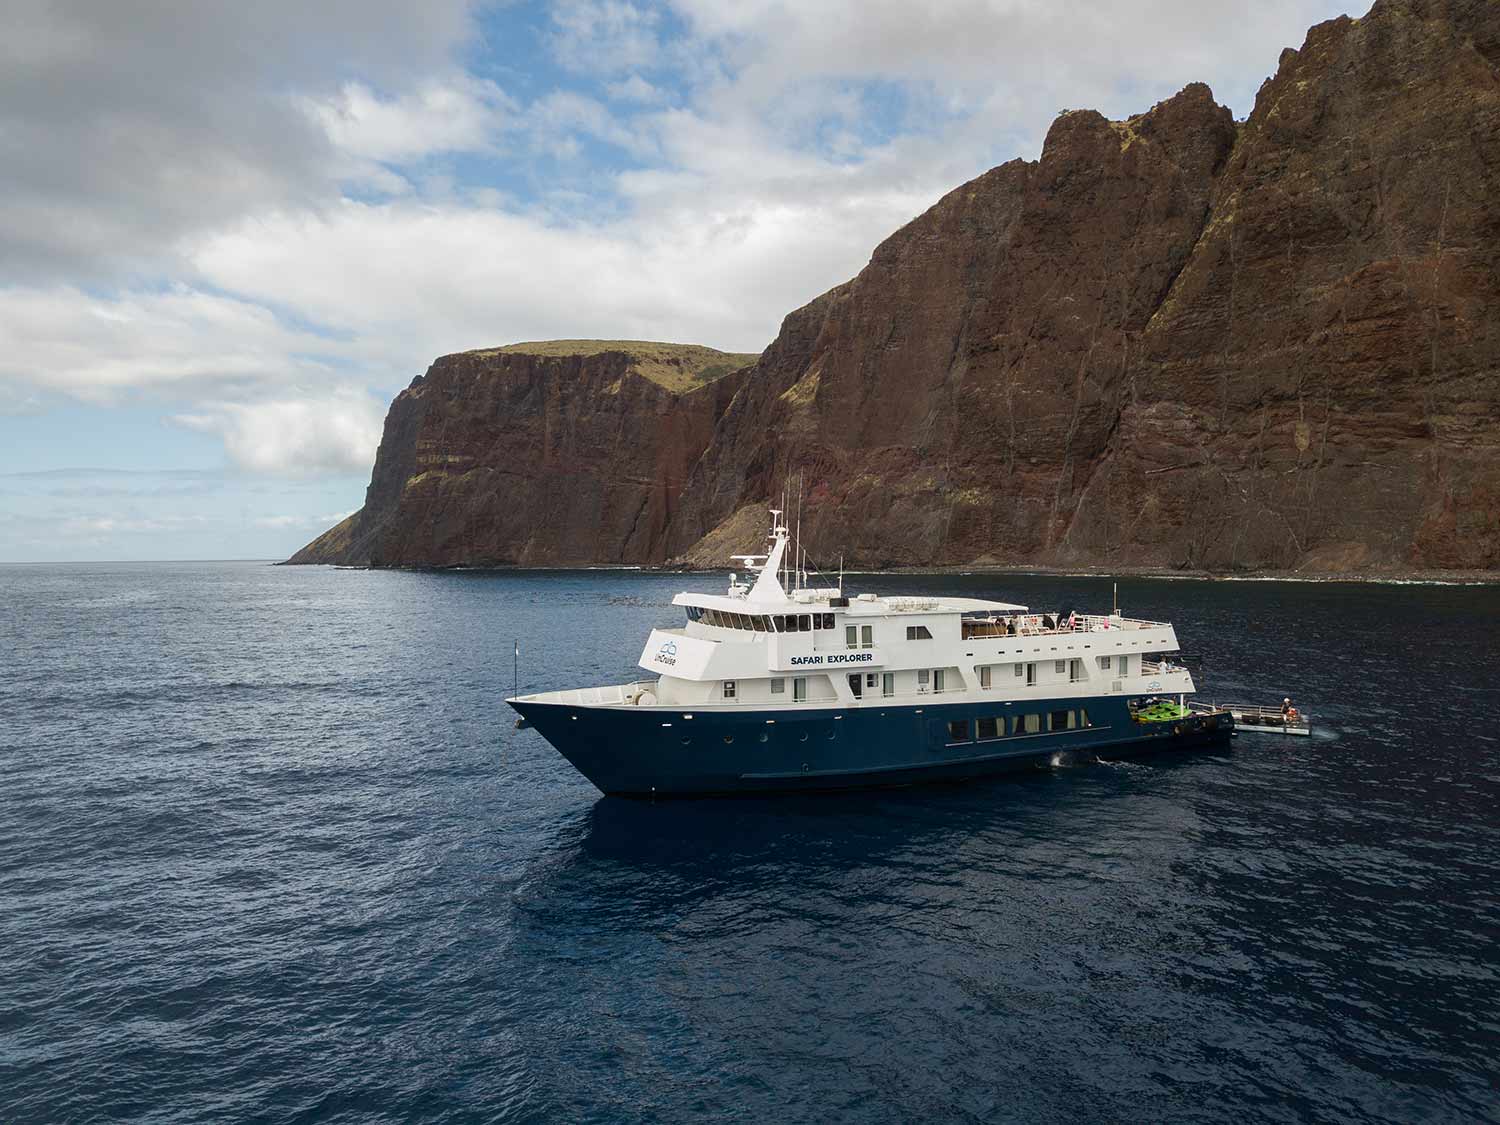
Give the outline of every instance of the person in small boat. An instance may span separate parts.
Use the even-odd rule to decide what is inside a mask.
[[[1284,723],[1293,723],[1297,721],[1298,717],[1298,711],[1292,704],[1289,697],[1285,697],[1281,708],[1282,718]]]

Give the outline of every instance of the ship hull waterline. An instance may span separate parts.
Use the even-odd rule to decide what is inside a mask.
[[[519,699],[507,702],[575,768],[604,794],[640,798],[698,797],[905,786],[967,780],[1096,755],[1109,758],[1227,746],[1235,725],[1228,713],[1193,714],[1174,722],[1141,722],[1132,717],[1122,697],[1072,698],[1009,703],[981,702],[847,708],[799,706],[782,710],[728,710],[668,711],[659,708],[591,707]],[[1071,709],[1086,709],[1089,726],[977,740],[974,720],[1029,713],[1046,714]],[[949,732],[949,722],[968,722],[970,738],[955,740]]]

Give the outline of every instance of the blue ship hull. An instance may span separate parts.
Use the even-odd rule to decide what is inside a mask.
[[[987,701],[900,707],[818,708],[742,711],[673,711],[639,708],[594,708],[525,700],[511,701],[511,706],[604,794],[640,797],[701,796],[894,786],[962,780],[1051,763],[1057,755],[1129,755],[1225,745],[1233,732],[1233,717],[1225,713],[1197,714],[1172,722],[1141,722],[1132,716],[1123,697],[1075,698],[1009,703]],[[1041,713],[1086,707],[1089,726],[980,739],[976,720],[1024,712]],[[955,737],[949,723],[967,724],[968,738]]]

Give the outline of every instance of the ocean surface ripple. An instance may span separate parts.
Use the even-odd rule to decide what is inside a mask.
[[[789,799],[648,804],[602,798],[504,707],[518,637],[523,689],[628,681],[648,628],[679,623],[678,588],[718,589],[720,578],[632,573],[397,573],[188,563],[0,567],[0,951],[0,1121],[738,1120],[753,1121],[1500,1121],[1500,652],[1500,589],[1124,580],[1120,597],[1131,614],[1174,621],[1205,696],[1271,702],[1288,692],[1315,717],[1314,739],[1242,735],[1227,753],[1065,766],[983,784]],[[864,588],[1013,598],[1039,609],[1108,607],[1108,581],[1026,576],[861,578]]]

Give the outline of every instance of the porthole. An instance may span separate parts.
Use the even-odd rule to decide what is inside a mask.
[[[825,735],[828,740],[833,740],[836,736],[836,732],[835,728],[830,728]]]
[[[804,730],[800,735],[800,741],[808,741],[809,737],[808,733]]]
[[[687,737],[683,737],[681,741],[682,746],[687,746],[691,745],[691,739]]]
[[[764,743],[768,741],[768,734],[764,732],[761,732],[759,739],[760,742]]]
[[[723,736],[723,740],[725,744],[731,744],[734,740],[733,735],[727,735],[727,734]]]

